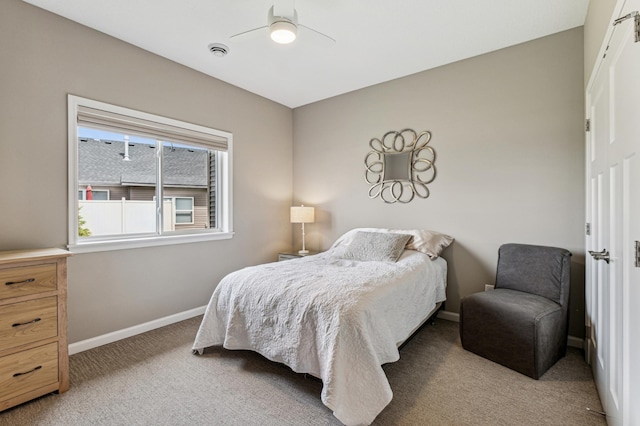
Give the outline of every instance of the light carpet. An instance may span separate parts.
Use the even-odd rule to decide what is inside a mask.
[[[286,366],[271,362],[252,352],[210,348],[201,356],[193,355],[190,350],[201,316],[71,356],[70,361],[71,389],[63,394],[51,394],[0,413],[0,425],[297,425],[341,425],[320,401],[322,383],[313,377],[294,373]],[[458,334],[458,323],[438,319],[437,324],[424,327],[401,351],[401,360],[384,367],[394,393],[393,400],[377,418],[373,425],[606,425],[604,418],[586,409],[602,410],[589,366],[584,361],[582,351],[570,347],[567,355],[537,381],[477,356],[462,349]]]

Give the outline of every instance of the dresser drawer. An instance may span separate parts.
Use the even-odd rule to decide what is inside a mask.
[[[7,305],[0,306],[0,350],[6,349],[37,341],[43,339],[57,336],[57,298],[54,296],[34,300]]]
[[[3,299],[28,295],[39,293],[47,291],[56,290],[56,264],[43,264],[34,266],[0,269],[0,299]]]
[[[30,391],[58,382],[58,350],[57,343],[52,343],[46,345],[13,354],[0,358],[0,401],[15,397]]]

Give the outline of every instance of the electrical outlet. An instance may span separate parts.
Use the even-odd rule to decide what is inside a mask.
[[[494,290],[494,285],[485,284],[485,291],[489,291]]]

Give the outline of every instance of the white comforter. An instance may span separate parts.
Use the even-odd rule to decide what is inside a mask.
[[[381,365],[399,360],[398,345],[406,340],[438,302],[445,300],[446,262],[441,258],[432,260],[418,251],[406,250],[397,263],[352,261],[340,259],[335,248],[319,255],[246,268],[227,275],[215,289],[194,342],[193,349],[200,352],[208,346],[221,345],[228,349],[253,350],[274,361],[286,364],[295,372],[311,374],[323,380],[322,401],[345,425],[370,424],[392,399],[392,392]]]

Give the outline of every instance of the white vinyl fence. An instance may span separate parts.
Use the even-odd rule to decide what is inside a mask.
[[[121,200],[101,200],[79,201],[79,214],[86,222],[84,226],[90,230],[92,236],[97,236],[123,234],[152,233],[156,232],[156,201],[136,201],[123,199]],[[164,231],[175,231],[175,215],[172,200],[165,200],[163,207],[164,211],[163,226]]]

